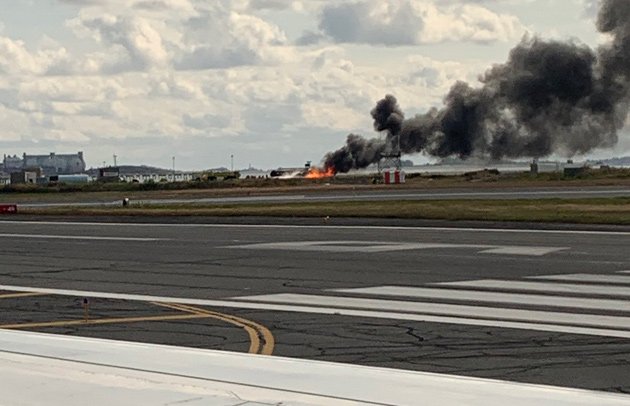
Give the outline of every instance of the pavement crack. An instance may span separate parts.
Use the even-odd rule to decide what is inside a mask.
[[[191,398],[179,401],[169,402],[170,403],[165,403],[164,406],[173,405],[184,404],[196,401],[203,400],[203,397],[194,397],[196,398]]]
[[[417,344],[424,342],[425,338],[420,335],[418,335],[415,331],[416,329],[412,327],[407,327],[407,330],[405,334],[417,340]]]

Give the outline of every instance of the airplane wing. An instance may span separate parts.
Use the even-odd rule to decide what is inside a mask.
[[[471,405],[497,406],[564,405],[630,405],[630,396],[591,391],[428,373],[285,358],[140,343],[5,330],[0,330],[0,405],[19,405],[109,406],[116,405],[282,405],[291,406],[314,405]]]

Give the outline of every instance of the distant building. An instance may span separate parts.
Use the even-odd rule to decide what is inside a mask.
[[[200,175],[195,173],[189,172],[177,172],[174,176],[173,173],[154,173],[132,174],[121,174],[121,178],[124,182],[135,183],[160,182],[164,181],[171,182],[189,182],[194,180],[200,177]]]
[[[568,163],[564,166],[563,171],[565,177],[570,177],[572,178],[584,175],[588,171],[589,167],[587,165],[583,164],[574,164],[573,161],[568,161]]]
[[[8,173],[0,172],[0,185],[6,185],[10,184],[10,179],[11,181],[10,175],[6,174]]]
[[[10,178],[11,184],[37,184],[39,179],[41,178],[41,173],[40,168],[32,168],[30,169],[17,171],[11,173]]]
[[[76,154],[59,154],[51,153],[48,155],[28,155],[25,153],[21,159],[18,155],[10,156],[4,155],[4,159],[2,165],[2,171],[6,173],[10,173],[22,171],[31,168],[41,168],[44,176],[75,174],[85,173],[86,165],[81,151]]]
[[[24,154],[23,157],[22,164],[23,168],[28,168],[37,167],[42,168],[43,176],[60,175],[77,174],[85,172],[86,166],[82,152],[78,152],[77,154],[59,154],[51,153],[48,155],[30,155]]]
[[[97,180],[101,182],[116,182],[120,181],[120,171],[119,167],[104,167],[98,169]]]
[[[21,158],[16,155],[12,156],[8,156],[5,154],[4,156],[2,168],[5,173],[10,173],[15,171],[19,171],[23,169],[23,162]]]

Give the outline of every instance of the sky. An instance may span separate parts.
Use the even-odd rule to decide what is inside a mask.
[[[143,164],[171,168],[174,156],[176,169],[189,170],[228,166],[232,155],[235,168],[301,166],[306,161],[320,162],[325,153],[341,146],[349,132],[374,136],[370,111],[385,94],[394,94],[408,117],[442,104],[443,97],[458,79],[474,83],[491,65],[505,61],[511,48],[527,35],[581,42],[593,47],[607,40],[595,31],[597,0],[227,0],[0,0],[0,155],[84,152],[88,167],[112,164],[114,153],[120,164]],[[630,136],[625,128],[615,149],[592,152],[591,157],[630,155]],[[428,160],[424,156],[413,156],[416,163]]]

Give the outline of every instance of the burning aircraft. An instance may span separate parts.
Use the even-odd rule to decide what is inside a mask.
[[[311,166],[311,162],[309,160],[303,168],[279,168],[275,170],[271,171],[270,176],[274,178],[285,179],[303,178],[310,179],[320,179],[333,177],[336,173],[333,168],[325,168],[323,169]]]

